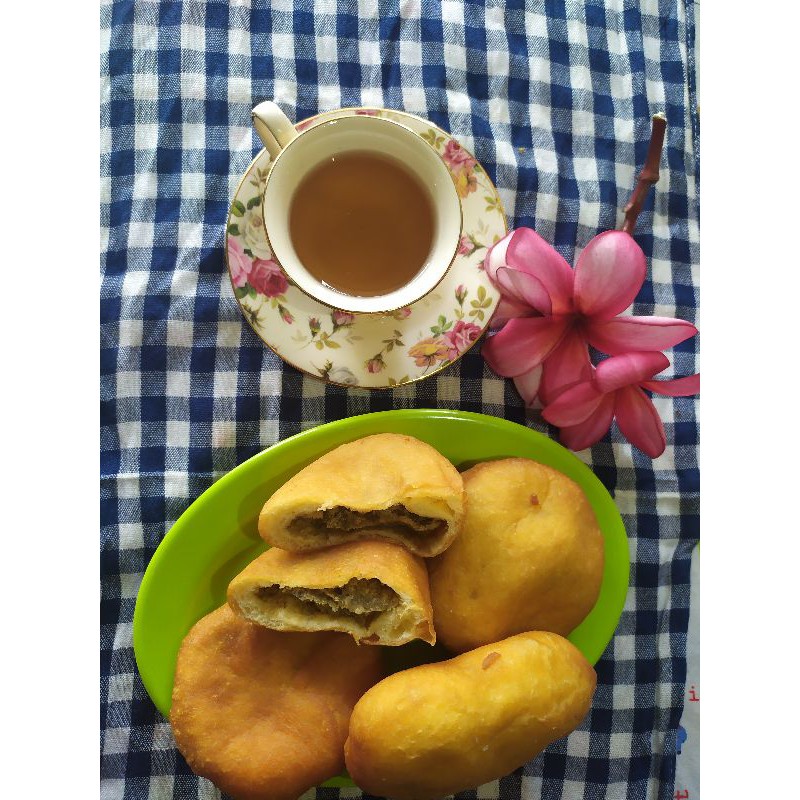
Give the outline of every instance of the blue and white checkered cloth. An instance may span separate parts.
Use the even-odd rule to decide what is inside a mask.
[[[691,0],[599,0],[537,3],[467,0],[380,2],[335,0],[196,2],[118,1],[101,4],[101,268],[101,550],[101,698],[102,800],[219,798],[210,782],[194,777],[175,747],[168,724],[151,704],[136,670],[132,646],[132,614],[142,574],[166,531],[193,500],[229,469],[278,440],[312,426],[354,414],[400,407],[444,407],[489,413],[554,434],[536,413],[527,414],[512,385],[487,370],[477,349],[436,377],[389,392],[338,388],[299,374],[263,346],[241,317],[224,266],[222,245],[228,205],[242,173],[260,146],[249,124],[252,105],[274,98],[293,120],[342,106],[369,105],[401,109],[433,120],[472,149],[497,184],[512,226],[529,225],[553,243],[569,261],[598,231],[617,227],[648,145],[651,113],[662,110],[669,120],[660,182],[639,219],[636,236],[652,268],[633,312],[696,319],[699,275],[698,132],[694,78],[694,10]],[[699,535],[698,425],[696,399],[654,397],[667,431],[668,449],[655,463],[627,444],[616,430],[583,456],[615,497],[631,539],[631,588],[618,632],[597,666],[599,681],[592,712],[581,728],[515,773],[463,798],[672,798],[677,728],[682,711],[691,551]],[[675,374],[692,374],[697,367],[697,339],[675,348]],[[324,789],[318,798],[359,797],[357,789]]]

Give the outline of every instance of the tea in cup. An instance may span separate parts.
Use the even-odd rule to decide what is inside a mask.
[[[264,102],[253,110],[253,122],[272,159],[262,204],[266,235],[276,261],[300,290],[330,307],[356,313],[381,313],[407,306],[425,296],[441,281],[455,257],[462,227],[461,205],[450,173],[440,155],[418,134],[397,121],[370,115],[357,115],[331,120],[299,132],[273,102]]]

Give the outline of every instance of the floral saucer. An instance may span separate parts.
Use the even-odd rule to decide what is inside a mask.
[[[260,205],[269,168],[269,154],[263,149],[250,165],[239,186],[229,212],[226,243],[226,259],[234,291],[244,317],[264,343],[286,362],[306,373],[339,385],[379,388],[393,387],[430,377],[460,358],[484,333],[500,297],[482,268],[486,249],[507,233],[506,218],[496,189],[478,161],[449,134],[424,119],[406,113],[384,109],[356,108],[324,113],[297,123],[298,131],[340,117],[363,113],[395,119],[416,131],[441,154],[450,171],[462,202],[463,228],[457,255],[446,277],[431,293],[409,306],[385,315],[346,313],[316,302],[292,284],[273,258],[264,231]]]

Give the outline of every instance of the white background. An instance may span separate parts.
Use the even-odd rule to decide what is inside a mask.
[[[4,695],[3,797],[92,797],[99,784],[98,709],[99,374],[98,275],[98,71],[98,9],[93,3],[12,4],[0,11],[5,46],[0,53],[3,82],[2,119],[3,176],[0,204],[5,231],[3,312],[0,316],[3,377],[2,511],[3,649],[0,670]],[[797,756],[797,660],[794,653],[798,588],[797,351],[800,286],[798,257],[797,42],[800,13],[795,5],[706,3],[703,8],[702,197],[702,299],[700,325],[703,334],[702,453],[703,792],[707,798],[792,797]]]

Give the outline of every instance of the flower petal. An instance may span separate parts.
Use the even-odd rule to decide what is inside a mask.
[[[490,321],[490,329],[496,329],[502,327],[509,319],[536,316],[539,314],[533,308],[528,305],[506,297],[501,298]]]
[[[555,400],[561,392],[577,383],[591,378],[591,363],[587,345],[583,335],[577,329],[571,329],[564,337],[561,342],[546,359],[543,365],[543,371],[539,395],[543,404],[547,405]]]
[[[581,450],[591,446],[601,439],[608,431],[613,420],[615,401],[614,394],[605,396],[600,404],[585,421],[576,425],[562,428],[559,437],[562,443],[567,447],[575,451]]]
[[[586,326],[586,337],[592,345],[603,352],[612,355],[633,351],[655,351],[668,349],[696,334],[698,330],[692,323],[677,319],[664,317],[620,316],[604,321],[591,319]]]
[[[514,384],[525,403],[526,407],[531,407],[536,399],[539,389],[542,373],[542,364],[531,370],[518,376],[513,379]]]
[[[570,320],[547,317],[532,317],[510,319],[503,328],[484,343],[482,353],[489,366],[498,374],[505,377],[515,377],[527,372],[542,363],[559,342],[570,324]]]
[[[616,394],[615,412],[618,425],[621,432],[630,442],[652,458],[656,458],[664,452],[666,445],[666,439],[663,424],[654,405],[641,388],[634,386],[629,386],[619,390]]]
[[[596,388],[591,381],[583,381],[564,391],[552,402],[543,409],[542,416],[548,422],[558,427],[567,427],[576,425],[585,421],[601,404],[605,395]]]
[[[549,294],[539,279],[528,273],[502,266],[496,270],[496,283],[504,293],[517,301],[531,306],[543,315],[550,315],[552,311],[552,306]]]
[[[626,386],[639,384],[643,381],[649,379],[669,366],[669,360],[662,352],[634,352],[611,357],[599,363],[595,372],[595,383],[602,392],[611,392]]]
[[[632,303],[642,286],[646,275],[646,260],[642,250],[629,234],[618,230],[611,230],[595,236],[580,254],[575,268],[574,295],[576,309],[587,316],[602,319],[609,319],[622,312]]]
[[[690,396],[698,394],[700,390],[700,374],[671,379],[646,381],[641,383],[642,388],[664,395],[675,397],[684,396]]]
[[[506,252],[512,236],[516,231],[512,231],[490,247],[484,259],[484,269],[491,281],[496,282],[496,272],[499,267],[503,266],[507,266],[506,260]]]
[[[509,242],[504,256],[506,265],[515,269],[532,274],[541,281],[550,297],[553,314],[564,314],[570,312],[573,307],[572,301],[574,274],[570,266],[554,248],[533,230],[529,228],[520,228],[515,230]]]

